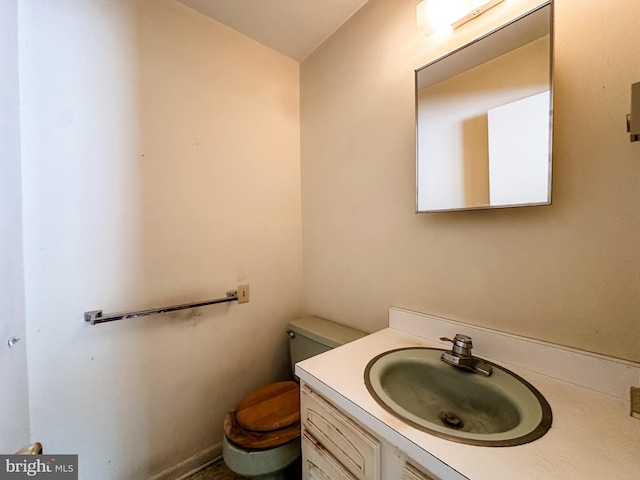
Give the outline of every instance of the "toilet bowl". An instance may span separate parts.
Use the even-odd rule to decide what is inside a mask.
[[[238,403],[235,409],[226,415],[224,423],[223,456],[226,466],[237,474],[258,479],[276,480],[285,478],[285,469],[300,457],[300,419],[299,386],[295,381],[284,381],[266,385],[251,392]],[[289,323],[290,353],[292,372],[295,363],[348,342],[364,336],[364,332],[317,317],[305,317]]]
[[[226,464],[233,471],[243,476],[273,479],[283,478],[282,471],[300,456],[300,426],[299,385],[291,380],[267,385],[250,393],[230,412],[226,415],[224,424],[223,455]]]
[[[267,480],[282,480],[286,479],[285,472],[287,467],[296,461],[300,455],[301,450],[299,438],[279,447],[267,450],[257,451],[248,451],[234,444],[225,436],[223,438],[223,455],[225,463],[229,469],[240,475],[253,478]]]

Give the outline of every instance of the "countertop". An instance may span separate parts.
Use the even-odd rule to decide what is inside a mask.
[[[513,447],[484,447],[461,444],[439,438],[411,427],[379,406],[369,393],[364,382],[364,370],[370,359],[383,352],[398,348],[416,346],[447,348],[447,344],[422,337],[393,328],[387,328],[297,364],[296,373],[305,382],[379,437],[397,447],[430,472],[446,479],[494,480],[499,479],[603,479],[636,480],[640,478],[640,420],[632,418],[629,413],[629,400],[590,389],[485,356],[490,360],[518,374],[537,388],[552,406],[553,426],[543,437],[531,443]]]

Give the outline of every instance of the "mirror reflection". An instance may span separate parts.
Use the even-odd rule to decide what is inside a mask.
[[[417,167],[417,212],[497,208],[549,204],[551,199],[551,146],[552,102],[551,67],[552,63],[551,8],[548,4],[416,71]]]

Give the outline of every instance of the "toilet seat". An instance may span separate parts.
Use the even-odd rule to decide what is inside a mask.
[[[237,405],[236,409],[226,415],[224,423],[224,431],[229,440],[241,447],[251,450],[262,450],[280,446],[300,436],[299,384],[292,381],[284,381],[266,385],[250,393]]]

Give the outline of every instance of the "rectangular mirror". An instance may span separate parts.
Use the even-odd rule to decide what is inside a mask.
[[[552,115],[552,5],[547,3],[486,35],[421,68],[416,71],[417,195],[417,213],[540,205],[551,204]]]

